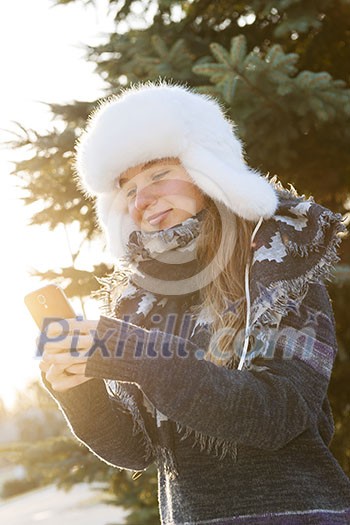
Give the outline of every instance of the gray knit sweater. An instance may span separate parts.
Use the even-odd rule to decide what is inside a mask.
[[[329,380],[337,348],[332,308],[326,287],[319,275],[313,281],[310,273],[307,280],[293,280],[294,293],[300,284],[299,304],[286,284],[287,296],[280,293],[278,305],[281,316],[272,344],[261,346],[261,342],[271,337],[271,320],[273,311],[265,307],[265,322],[256,322],[255,329],[257,336],[251,350],[249,364],[242,370],[220,367],[204,359],[206,337],[181,337],[177,328],[167,333],[164,327],[154,329],[110,316],[102,316],[98,325],[95,344],[87,363],[86,374],[92,380],[62,393],[54,392],[42,373],[43,383],[61,408],[74,435],[103,460],[120,468],[142,471],[156,460],[158,471],[159,507],[162,525],[223,524],[268,525],[344,525],[350,523],[350,482],[328,448],[334,431],[333,420],[327,395]],[[162,464],[154,438],[163,422],[154,420],[154,408],[171,424],[173,441],[170,445],[176,461],[176,476],[165,460]],[[270,222],[261,232],[256,249],[270,250],[277,230],[284,240],[288,221]],[[327,241],[319,235],[319,246],[335,250],[335,229]],[[330,211],[316,221],[325,234],[332,221],[323,218],[333,218]],[[236,454],[224,454],[225,443],[236,443]],[[317,264],[326,262],[325,253],[318,253]],[[299,255],[301,265],[307,258],[307,253]],[[255,257],[255,263],[263,264],[265,258]],[[299,262],[293,250],[294,266]],[[281,255],[280,246],[276,253],[276,261]],[[290,230],[286,241],[293,239]],[[288,294],[295,300],[285,301]],[[123,385],[129,388],[126,396]]]

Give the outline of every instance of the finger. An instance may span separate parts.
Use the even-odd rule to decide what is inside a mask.
[[[46,375],[49,381],[56,379],[59,375],[63,373],[65,369],[65,367],[49,363],[48,362],[49,367],[47,372]]]
[[[80,321],[75,318],[73,319],[69,319],[68,321],[70,329],[70,331],[77,330],[78,330],[83,334],[90,334],[91,332],[96,330],[97,325],[99,321],[97,320],[80,320]]]
[[[66,333],[68,334],[69,332],[70,327],[69,320],[68,319],[64,319],[60,320],[47,322],[41,332],[44,336],[45,337],[58,337]]]
[[[76,330],[83,334],[90,334],[90,330],[95,330],[98,323],[98,320],[81,320],[74,318],[64,319],[64,321],[53,321],[46,327],[45,331],[46,337],[55,337],[61,335],[66,331],[70,333]]]
[[[86,367],[86,363],[80,363],[76,364],[73,364],[66,368],[66,372],[77,374],[84,375]]]
[[[65,370],[65,367],[63,366],[58,365],[54,365],[46,361],[42,360],[41,360],[39,364],[39,369],[46,373],[49,371],[50,367],[56,367],[51,371],[52,375],[53,373],[57,374],[60,373]]]
[[[68,353],[63,353],[65,354],[59,353],[60,354],[54,353],[44,353],[42,359],[47,363],[58,365],[60,365],[65,368],[73,364],[79,364],[87,362],[87,358],[72,355]]]
[[[37,355],[44,355],[44,353],[49,351],[50,352],[56,353],[61,352],[67,352],[67,348],[61,347],[60,349],[57,345],[57,348],[52,346],[53,347],[48,348],[48,343],[43,344],[39,336],[36,340]]]
[[[47,372],[50,366],[50,364],[42,360],[43,361],[40,361],[39,365],[39,369],[43,372]]]
[[[69,350],[75,351],[78,349],[83,349],[87,350],[91,347],[93,343],[93,339],[91,335],[78,335],[80,336],[72,335],[68,335],[62,339],[59,339],[51,341],[47,341],[44,345],[44,350],[51,351],[55,352],[64,350],[65,351]]]
[[[41,332],[36,338],[35,342],[36,344],[37,349],[41,355],[42,354],[47,350],[49,343],[56,343],[57,347],[58,348],[54,347],[54,345],[50,346],[50,351],[65,351],[67,350],[64,345],[66,344],[64,342],[59,349],[59,342],[65,341],[64,340],[68,335],[64,338],[63,339],[59,339],[56,341],[50,341],[46,336],[44,337],[43,338]]]
[[[51,383],[52,389],[58,392],[63,392],[74,387],[84,383],[92,379],[84,376],[78,375],[71,375],[73,376],[69,376],[55,380]]]

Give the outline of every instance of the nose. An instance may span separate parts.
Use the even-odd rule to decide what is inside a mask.
[[[142,211],[157,200],[154,190],[153,188],[152,190],[152,185],[145,185],[144,187],[140,188],[137,189],[135,198],[134,205],[137,210]]]

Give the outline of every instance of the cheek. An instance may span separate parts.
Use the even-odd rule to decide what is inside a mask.
[[[198,187],[191,182],[185,181],[176,181],[177,185],[173,187],[174,203],[182,204],[189,206],[188,210],[191,214],[198,211],[204,207],[205,207],[205,199],[204,194],[200,191]]]
[[[128,202],[127,208],[126,208],[129,215],[136,224],[139,225],[142,216],[139,210],[136,208],[135,207],[132,201],[129,204]]]
[[[197,187],[195,187],[192,183],[185,180],[177,179],[172,180],[168,180],[163,182],[165,183],[159,188],[159,196],[166,197],[170,201],[177,201],[182,198],[186,199],[190,199],[197,200],[201,197],[201,194]]]

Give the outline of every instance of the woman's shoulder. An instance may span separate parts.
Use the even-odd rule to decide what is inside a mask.
[[[274,182],[275,188],[278,194],[279,202],[276,212],[270,219],[263,221],[255,237],[253,248],[254,252],[252,262],[253,268],[257,276],[267,272],[271,276],[271,281],[280,279],[284,273],[287,277],[293,278],[306,273],[308,278],[327,278],[338,260],[338,248],[347,230],[343,216],[316,202],[312,196],[308,198],[298,194],[292,185],[290,190],[283,188],[280,182]]]
[[[263,221],[255,237],[253,247],[254,251],[252,260],[250,286],[253,315],[253,319],[265,314],[268,319],[277,308],[282,316],[286,315],[295,305],[303,299],[310,283],[322,283],[326,280],[332,280],[335,264],[341,259],[338,255],[338,248],[345,234],[346,230],[342,215],[334,212],[315,201],[313,197],[305,198],[305,194],[300,196],[292,186],[290,190],[285,189],[275,178],[269,182],[273,183],[278,194],[279,202],[276,212],[270,219]]]
[[[315,201],[312,195],[307,198],[303,195],[299,195],[294,187],[290,183],[290,189],[286,189],[274,176],[269,182],[274,186],[278,196],[278,206],[274,215],[269,219],[263,222],[256,236],[256,246],[254,256],[254,261],[263,261],[265,250],[259,248],[278,239],[283,247],[286,254],[297,255],[305,257],[322,248],[327,251],[334,242],[336,249],[341,241],[341,233],[346,232],[343,215],[335,212]],[[273,248],[270,252],[270,259],[273,260]]]

